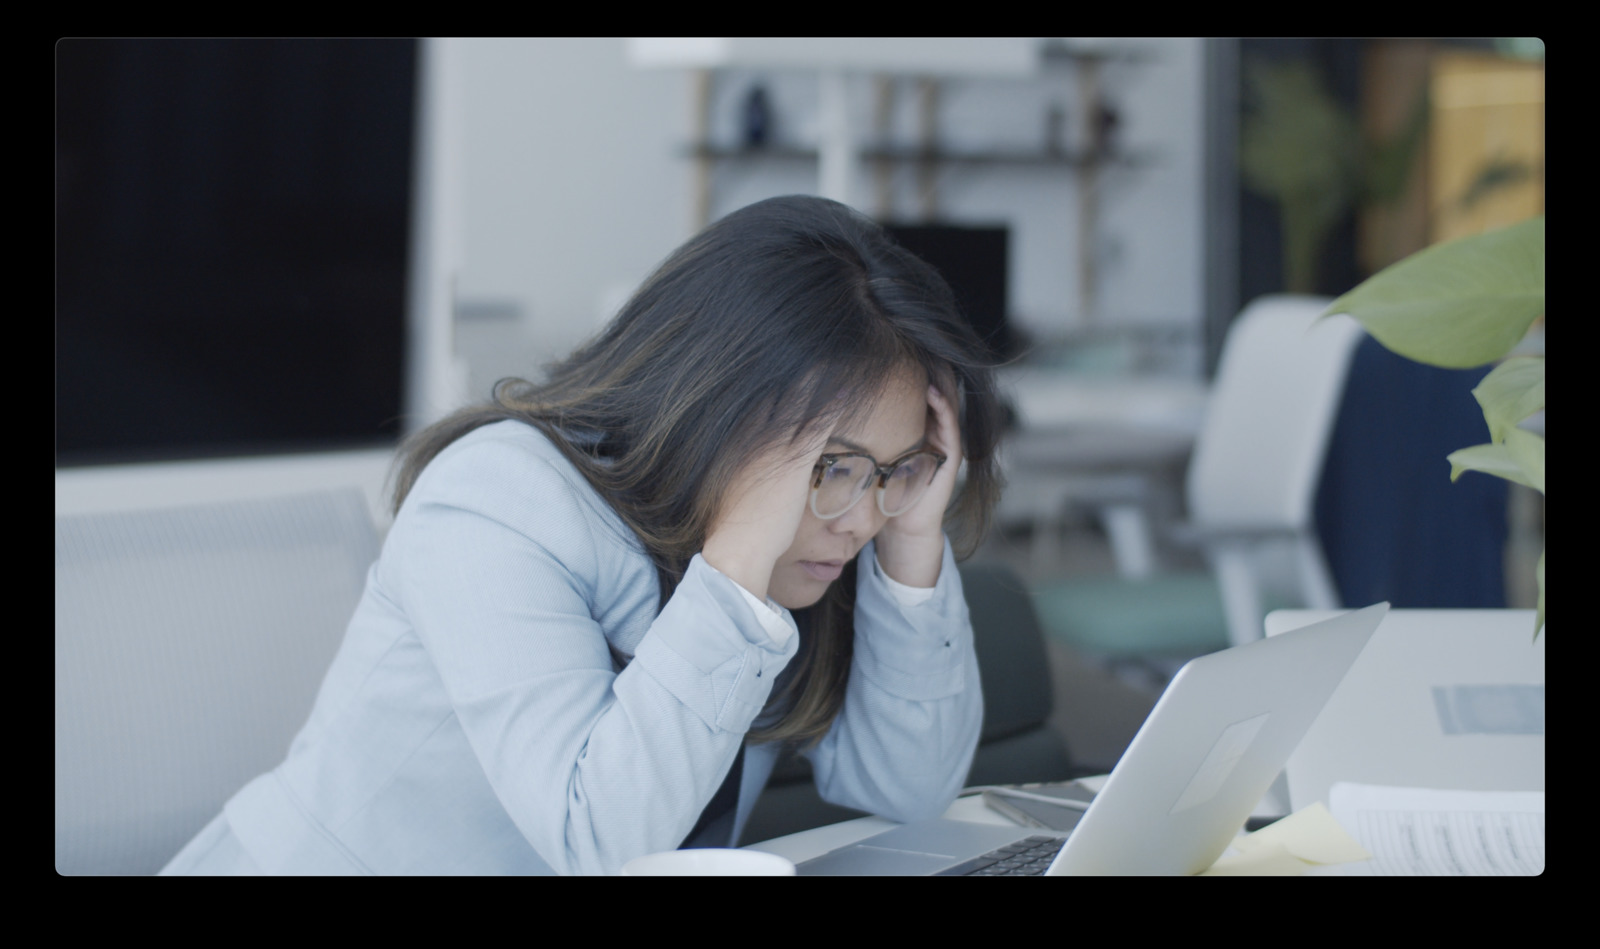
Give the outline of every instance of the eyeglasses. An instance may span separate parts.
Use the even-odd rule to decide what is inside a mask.
[[[887,517],[895,517],[909,510],[925,493],[934,475],[946,460],[945,454],[930,450],[916,450],[884,464],[879,464],[872,456],[860,453],[824,454],[814,470],[810,498],[811,511],[820,519],[829,520],[845,515],[871,488],[875,478],[878,482],[877,501],[880,511]]]

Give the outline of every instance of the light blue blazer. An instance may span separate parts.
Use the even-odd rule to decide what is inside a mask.
[[[485,426],[456,441],[426,467],[398,514],[308,719],[281,765],[239,790],[216,820],[168,865],[167,872],[208,872],[224,854],[230,867],[279,873],[612,874],[633,856],[677,848],[709,801],[799,642],[795,636],[779,647],[759,623],[747,594],[697,556],[659,616],[657,574],[635,537],[545,436],[526,424],[509,421]],[[871,544],[860,553],[854,658],[842,711],[827,736],[809,753],[823,799],[900,821],[936,816],[952,802],[967,774],[980,730],[982,701],[968,612],[948,543],[934,596],[911,608],[895,598],[877,569]],[[777,745],[749,745],[731,840],[740,832],[773,767]]]

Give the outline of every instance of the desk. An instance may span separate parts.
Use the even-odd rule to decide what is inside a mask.
[[[897,826],[887,819],[868,816],[845,821],[747,845],[741,849],[757,850],[782,856],[797,864]],[[947,818],[994,825],[1021,826],[988,807],[978,792],[957,799],[942,815]],[[1253,812],[1253,816],[1278,816],[1283,813],[1269,794]],[[1097,792],[1110,775],[1095,775],[1077,779],[1079,783]]]
[[[763,851],[785,857],[796,864],[897,826],[894,822],[879,817],[862,817],[748,845],[744,849]],[[946,817],[983,823],[1016,826],[1013,822],[988,808],[983,802],[980,793],[956,799],[945,813]]]
[[[1287,785],[1293,812],[1317,802],[1329,803],[1331,785],[1338,780],[1391,788],[1434,788],[1473,792],[1543,792],[1545,786],[1544,693],[1546,636],[1532,640],[1533,610],[1419,610],[1396,609],[1389,612],[1287,762]],[[750,845],[798,863],[895,826],[882,818],[866,817]],[[956,800],[944,814],[949,818],[1008,826],[1012,822],[987,808],[978,794]],[[1277,635],[1343,611],[1282,610],[1267,617],[1267,635]],[[1270,791],[1253,812],[1259,816],[1281,816],[1287,810]],[[1309,869],[1308,875],[1344,875],[1336,865]],[[1474,706],[1458,689],[1488,690]],[[1097,790],[1107,776],[1079,779]],[[1543,806],[1539,804],[1541,845]],[[1526,693],[1536,687],[1536,701]]]
[[[796,864],[897,826],[887,819],[868,816],[803,831],[770,840],[747,845],[744,849],[758,850],[783,856]],[[978,792],[957,799],[943,814],[947,818],[995,825],[1020,826],[986,806]],[[1078,779],[1080,783],[1097,791],[1110,775],[1096,775]]]
[[[996,373],[999,392],[1013,404],[1023,430],[1043,430],[1087,427],[1172,433],[1193,440],[1200,430],[1207,401],[1207,389],[1202,381],[1178,377],[1074,373],[1051,368],[1022,366],[1003,368]]]
[[[1208,391],[1201,381],[1174,377],[1076,374],[1048,368],[1012,367],[998,372],[998,389],[1016,410],[1018,430],[1002,444],[1001,463],[1009,482],[998,518],[1032,523],[1036,557],[1047,557],[1051,530],[1070,502],[1090,503],[1101,516],[1109,533],[1119,570],[1125,576],[1145,576],[1153,570],[1149,523],[1180,507],[1180,474],[1203,424]]]

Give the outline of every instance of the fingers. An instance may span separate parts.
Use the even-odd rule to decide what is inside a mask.
[[[709,564],[760,598],[765,598],[775,562],[794,541],[806,510],[811,475],[818,455],[796,456],[797,450],[811,451],[811,441],[817,441],[819,455],[821,443],[807,434],[788,445],[778,445],[763,455],[749,460],[734,478],[708,532],[701,552]]]
[[[937,386],[929,384],[928,393],[928,402],[934,417],[934,427],[933,438],[937,443],[936,447],[946,455],[951,463],[958,466],[962,458],[958,415],[954,407]]]

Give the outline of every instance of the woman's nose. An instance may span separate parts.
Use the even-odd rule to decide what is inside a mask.
[[[879,509],[874,490],[863,496],[845,513],[829,522],[830,529],[837,533],[851,533],[868,538],[874,536],[886,520]]]

